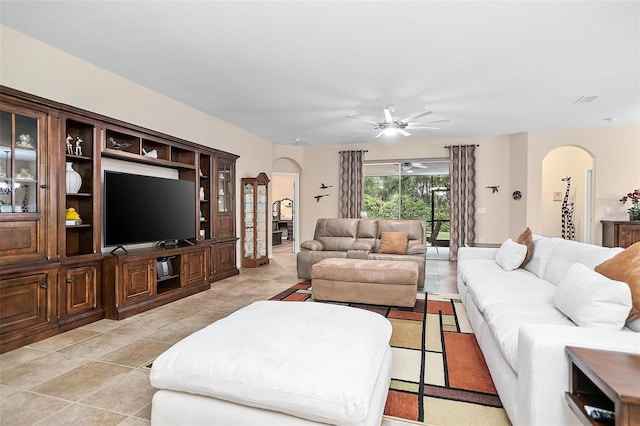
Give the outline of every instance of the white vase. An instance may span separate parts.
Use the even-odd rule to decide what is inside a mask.
[[[72,167],[72,162],[66,162],[66,193],[77,193],[81,187],[82,183],[82,179],[79,173],[75,171]]]

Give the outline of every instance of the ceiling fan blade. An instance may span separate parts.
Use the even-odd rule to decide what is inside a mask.
[[[452,121],[449,119],[443,119],[439,120],[433,120],[429,121],[417,122],[408,123],[408,125],[420,124],[437,123],[443,122],[447,122]]]
[[[411,120],[419,118],[432,114],[432,111],[427,111],[411,116],[410,116],[404,119],[400,120],[402,122],[407,122]]]
[[[375,136],[375,138],[378,138],[386,132],[384,130],[382,131]]]
[[[406,137],[410,136],[412,134],[408,132],[403,129],[397,129],[397,133],[398,133]]]
[[[412,130],[440,130],[440,128],[436,127],[418,126],[417,126],[410,125],[405,128]]]
[[[393,122],[393,121],[390,110],[386,108],[384,109],[385,121],[391,123]]]
[[[347,116],[345,117],[359,120],[374,124],[378,124],[378,122],[373,121],[357,117],[351,116]]]

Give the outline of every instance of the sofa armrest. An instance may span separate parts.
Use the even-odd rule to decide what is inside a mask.
[[[495,259],[495,256],[499,248],[470,247],[459,247],[457,253],[458,263],[462,262],[466,260],[475,259]]]
[[[303,242],[302,241],[301,246],[300,245],[301,250],[320,251],[324,251],[324,246],[321,241],[313,240],[308,240]]]
[[[564,393],[569,390],[569,361],[565,351],[565,346],[574,346],[615,351],[630,352],[640,354],[640,333],[628,331],[613,331],[582,327],[533,324],[520,327],[518,354],[518,399],[523,405],[523,415],[522,424],[571,424],[579,422],[565,401]]]

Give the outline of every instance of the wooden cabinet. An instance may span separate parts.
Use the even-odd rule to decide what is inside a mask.
[[[210,260],[209,265],[209,275],[211,280],[216,281],[239,273],[236,262],[236,241],[235,239],[231,241],[216,243],[210,246],[209,251]]]
[[[62,270],[60,283],[59,287],[63,293],[61,299],[65,302],[63,311],[61,316],[72,316],[89,312],[97,308],[100,300],[99,293],[99,271],[100,269],[99,264],[65,268]]]
[[[570,362],[570,391],[565,393],[565,398],[572,410],[584,425],[607,424],[602,422],[598,422],[589,416],[585,407],[586,405],[614,412],[615,416],[615,426],[640,425],[640,383],[637,379],[640,375],[640,355],[636,354],[577,347],[567,347],[566,351]]]
[[[209,288],[209,282],[239,273],[236,262],[235,162],[239,156],[9,88],[0,85],[0,352],[6,351],[103,318],[107,308],[109,318],[122,318]],[[136,255],[104,258],[101,240],[103,211],[101,185],[102,161],[105,157],[148,166],[176,170],[179,178],[193,182],[198,193],[202,190],[203,196],[198,198],[199,214],[194,216],[198,238],[191,241],[198,246],[176,248],[174,252],[146,249]],[[165,255],[172,257],[173,275],[157,277],[156,261]]]
[[[626,248],[639,241],[640,241],[640,221],[601,221],[603,228],[602,245],[605,247],[619,247]]]
[[[26,102],[4,94],[0,95],[0,235],[0,265],[7,265],[46,260],[54,254],[50,242],[56,240],[52,238],[47,222],[51,206],[49,195],[51,191],[48,164],[48,123],[51,119],[46,110],[33,106],[29,108]]]
[[[55,334],[58,333],[56,295],[57,265],[51,264],[44,268],[23,270],[16,270],[6,274],[0,279],[0,334],[2,338],[0,345],[2,352],[13,349]]]
[[[268,254],[268,224],[271,214],[267,208],[268,188],[269,179],[265,173],[261,173],[255,178],[242,178],[242,211],[241,215],[242,221],[242,267],[255,267],[269,263]]]
[[[203,282],[207,277],[205,260],[206,254],[206,250],[201,250],[189,253],[185,253],[182,257],[182,273],[183,285],[197,284]]]
[[[208,245],[202,245],[178,247],[165,249],[157,248],[130,250],[126,253],[117,252],[106,256],[103,265],[103,281],[113,284],[102,286],[105,313],[107,318],[116,319],[123,319],[133,315],[210,288],[205,271]],[[158,275],[158,261],[171,262],[170,274]]]

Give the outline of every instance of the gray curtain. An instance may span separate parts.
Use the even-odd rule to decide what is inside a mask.
[[[464,246],[468,242],[475,242],[476,233],[475,232],[476,225],[475,216],[475,190],[476,186],[475,179],[476,172],[475,167],[475,155],[476,145],[449,146],[450,154],[451,203],[451,230],[449,260],[453,261],[457,261],[457,248]]]
[[[364,154],[367,151],[340,151],[340,204],[339,206],[341,218],[359,218],[362,210],[363,188],[363,174]]]

